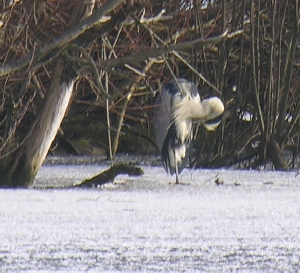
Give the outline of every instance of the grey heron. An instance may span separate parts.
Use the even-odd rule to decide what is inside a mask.
[[[171,81],[165,84],[157,98],[153,117],[156,142],[160,152],[165,170],[172,175],[176,173],[176,183],[180,183],[178,176],[186,164],[190,152],[190,148],[195,128],[200,124],[204,125],[208,131],[215,130],[221,121],[224,110],[224,106],[220,99],[216,97],[205,99],[201,102],[197,88],[195,84],[184,79],[179,78]]]

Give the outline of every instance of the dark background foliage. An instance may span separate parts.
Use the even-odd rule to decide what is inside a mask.
[[[238,164],[242,167],[257,167],[270,160],[276,169],[287,169],[293,166],[294,158],[286,160],[286,152],[296,157],[299,152],[300,112],[299,73],[299,1],[258,1],[220,0],[211,1],[128,1],[114,10],[98,25],[88,30],[67,45],[56,49],[9,73],[0,73],[0,158],[2,168],[6,158],[23,143],[43,102],[57,58],[62,58],[68,67],[64,77],[78,76],[73,99],[57,137],[50,152],[54,154],[104,154],[113,157],[116,152],[147,153],[156,151],[152,129],[152,112],[154,108],[155,95],[163,83],[175,76],[189,79],[197,84],[202,98],[214,95],[220,96],[227,108],[221,125],[214,134],[199,127],[192,164],[199,167],[217,167]],[[18,67],[18,60],[27,54],[35,55],[41,47],[53,41],[103,5],[107,1],[67,1],[59,0],[39,1],[35,0],[17,1],[1,1],[0,6],[0,66],[11,65]],[[201,43],[189,44],[193,40],[217,37],[227,31],[226,38],[206,44]],[[169,50],[173,45],[180,45],[179,49]]]

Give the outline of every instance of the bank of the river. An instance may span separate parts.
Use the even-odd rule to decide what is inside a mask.
[[[179,179],[186,184],[174,185],[175,178],[166,174],[162,167],[143,166],[144,175],[139,177],[118,176],[114,183],[99,189],[55,189],[41,190],[36,188],[42,187],[71,185],[96,174],[107,167],[99,164],[54,165],[43,165],[37,176],[33,189],[21,190],[0,190],[0,210],[1,220],[0,231],[2,238],[0,244],[0,269],[4,272],[34,271],[105,272],[125,271],[168,272],[194,271],[215,272],[297,272],[299,268],[300,252],[300,209],[299,205],[300,193],[300,177],[293,172],[217,170],[184,170]],[[224,184],[215,184],[217,178]]]

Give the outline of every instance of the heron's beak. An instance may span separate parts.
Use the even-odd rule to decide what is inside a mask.
[[[217,128],[221,121],[223,116],[223,112],[222,114],[213,119],[207,120],[203,123],[203,124],[208,131],[213,131]]]
[[[217,128],[220,123],[219,121],[218,123],[212,124],[208,124],[204,123],[205,128],[209,131],[213,131]]]

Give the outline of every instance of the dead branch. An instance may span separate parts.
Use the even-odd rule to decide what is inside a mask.
[[[139,167],[132,166],[125,164],[119,164],[109,168],[108,170],[104,171],[90,179],[87,179],[78,184],[73,186],[73,187],[92,188],[97,188],[102,186],[107,183],[113,183],[114,180],[116,176],[122,174],[126,174],[130,176],[140,176],[143,174],[143,170]]]
[[[167,15],[163,15],[166,11],[167,10],[163,9],[155,16],[153,16],[146,18],[145,15],[145,9],[144,7],[143,12],[139,20],[139,23],[142,24],[149,24],[151,23],[165,21],[174,19],[173,18],[173,16]],[[121,24],[124,25],[132,25],[136,24],[136,21],[132,19],[127,19]]]
[[[39,61],[47,56],[53,52],[60,51],[65,46],[69,43],[74,40],[86,31],[96,25],[100,23],[104,15],[113,10],[126,1],[124,0],[113,0],[109,1],[104,5],[91,16],[85,19],[61,35],[50,43],[43,46],[35,51],[31,52],[18,60],[12,63],[5,65],[0,68],[0,77],[2,77],[21,69],[33,62],[33,63]]]
[[[138,87],[138,83],[142,80],[143,76],[151,67],[155,62],[155,60],[154,59],[150,59],[143,69],[143,70],[136,78],[135,82],[131,85],[127,94],[125,100],[121,114],[119,120],[118,127],[116,133],[115,139],[112,148],[112,155],[114,156],[117,150],[119,141],[120,134],[124,118],[127,108],[128,105],[134,92],[136,91]]]
[[[214,44],[224,40],[225,39],[234,37],[242,33],[240,31],[233,33],[228,34],[228,29],[221,34],[217,36],[205,39],[201,38],[187,42],[183,42],[167,46],[160,47],[141,53],[124,57],[121,57],[117,59],[112,59],[104,61],[99,61],[99,67],[103,69],[108,69],[110,68],[123,66],[126,64],[133,64],[150,58],[154,58],[165,54],[174,51],[178,51],[191,49],[198,45],[205,45]]]
[[[174,51],[171,53],[174,55],[190,69],[196,75],[205,83],[218,93],[220,95],[222,95],[222,93],[216,86],[211,83],[200,73],[188,62],[178,53],[179,52]]]

